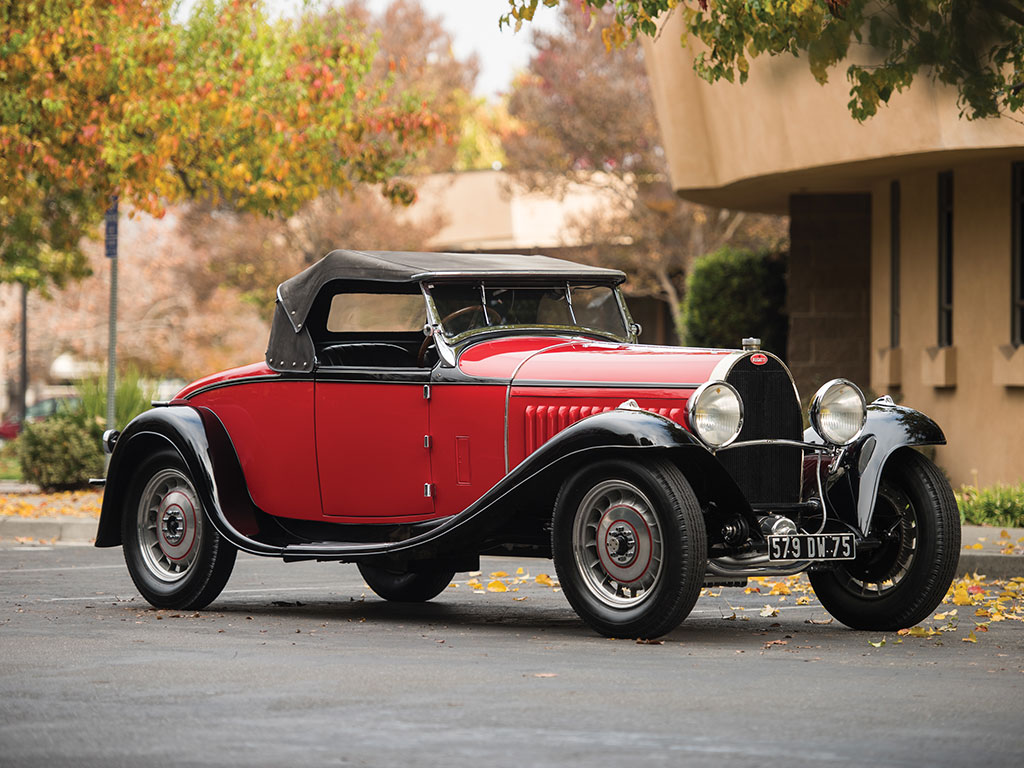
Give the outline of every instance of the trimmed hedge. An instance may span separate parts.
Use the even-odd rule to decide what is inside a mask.
[[[738,348],[743,338],[751,336],[761,338],[763,348],[785,359],[788,333],[788,318],[785,311],[786,293],[786,254],[757,253],[725,247],[697,260],[688,278],[686,299],[684,303],[684,317],[687,346]]]
[[[61,413],[45,421],[26,425],[16,442],[23,480],[37,484],[45,491],[68,490],[87,486],[90,477],[102,477],[104,470],[104,457],[100,444],[101,431],[88,425],[78,413]]]

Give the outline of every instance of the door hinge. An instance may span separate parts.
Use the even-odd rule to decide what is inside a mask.
[[[423,395],[424,399],[429,400],[431,397],[431,390],[430,385],[424,385],[423,390]]]
[[[424,435],[423,442],[424,448],[430,449],[432,441],[430,435]]]
[[[434,489],[434,485],[430,483],[426,483],[424,486],[424,497],[429,498],[433,496]]]

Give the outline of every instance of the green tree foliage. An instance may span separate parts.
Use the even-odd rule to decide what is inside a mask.
[[[788,324],[784,309],[786,295],[785,260],[777,255],[732,249],[727,247],[698,260],[688,280],[685,308],[686,343],[694,346],[736,348],[744,337],[752,336],[762,338],[762,348],[785,358]]]
[[[377,185],[392,201],[409,202],[414,192],[396,179],[410,160],[442,130],[442,121],[423,101],[393,97],[390,78],[369,78],[378,48],[366,28],[339,10],[308,11],[293,19],[271,20],[259,0],[199,0],[185,24],[174,21],[172,0],[24,0],[0,5],[0,235],[0,280],[39,285],[80,275],[86,267],[78,242],[95,230],[113,194],[132,207],[159,215],[166,203],[189,198],[210,199],[257,214],[292,213],[325,190],[349,190],[357,184]]]
[[[763,54],[805,56],[813,76],[821,83],[827,82],[829,69],[845,60],[850,84],[850,112],[858,121],[871,117],[894,93],[907,88],[922,74],[958,88],[961,115],[971,119],[1019,113],[1024,105],[1024,8],[1013,0],[579,0],[591,12],[613,8],[613,19],[603,27],[603,37],[608,47],[619,46],[641,34],[653,37],[658,34],[658,22],[671,13],[682,13],[686,30],[683,45],[692,40],[704,44],[694,63],[695,71],[706,80],[747,81],[750,59]],[[547,6],[557,6],[561,0],[509,0],[510,9],[499,22],[519,27],[532,17],[541,1]]]

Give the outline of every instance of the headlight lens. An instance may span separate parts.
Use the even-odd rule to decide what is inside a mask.
[[[690,429],[708,446],[715,449],[727,446],[737,438],[741,429],[743,420],[743,408],[739,393],[730,385],[721,381],[711,381],[698,388],[688,401],[687,413]]]
[[[821,387],[813,398],[810,411],[810,418],[812,425],[819,435],[827,441],[838,446],[850,445],[860,434],[866,421],[866,406],[864,396],[856,385],[846,379],[834,379]]]

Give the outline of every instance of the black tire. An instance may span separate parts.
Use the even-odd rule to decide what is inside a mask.
[[[373,592],[385,600],[397,602],[426,602],[443,592],[452,581],[456,572],[448,570],[426,571],[398,571],[360,561],[358,565],[360,573]]]
[[[883,536],[883,545],[831,570],[811,572],[809,578],[815,593],[825,609],[843,624],[858,630],[893,631],[912,626],[926,619],[942,601],[954,577],[959,557],[961,534],[958,508],[949,483],[933,463],[912,449],[902,449],[889,459],[884,469],[871,528],[872,534]]]
[[[685,477],[672,463],[661,461],[643,464],[625,460],[607,460],[581,470],[564,483],[555,502],[552,531],[552,547],[555,566],[563,592],[578,615],[597,632],[608,637],[648,639],[669,633],[689,614],[699,596],[707,565],[707,545],[704,521],[697,499]]]
[[[183,610],[202,610],[219,595],[230,577],[238,550],[221,536],[208,520],[185,464],[177,453],[169,448],[146,459],[135,474],[122,511],[122,540],[125,559],[131,578],[144,598],[155,607]]]

